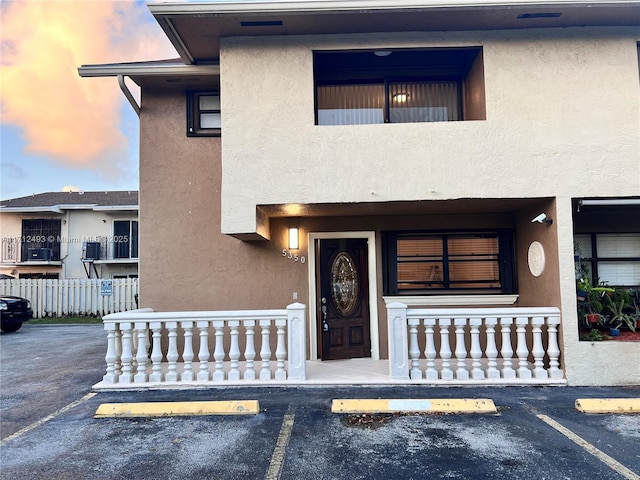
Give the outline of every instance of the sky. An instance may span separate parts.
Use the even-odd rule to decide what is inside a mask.
[[[80,78],[76,69],[82,65],[113,63],[178,58],[177,54],[144,3],[138,0],[0,0],[0,196],[2,200],[40,193],[76,189],[86,191],[119,190],[137,190],[139,182],[138,169],[139,126],[137,117],[118,86],[117,78]]]

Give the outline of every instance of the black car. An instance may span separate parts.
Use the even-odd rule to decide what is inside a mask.
[[[30,302],[23,298],[12,296],[0,296],[0,327],[3,332],[16,332],[22,325],[22,323],[31,319],[33,312],[30,306]]]

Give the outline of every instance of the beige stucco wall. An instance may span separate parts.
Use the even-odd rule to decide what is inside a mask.
[[[638,89],[637,31],[606,28],[573,28],[567,29],[453,33],[306,37],[263,37],[223,39],[221,54],[221,83],[224,139],[222,152],[224,160],[222,230],[228,233],[256,232],[256,204],[390,201],[400,199],[444,199],[466,197],[551,197],[559,195],[634,195],[640,191],[640,113]],[[314,99],[312,53],[314,49],[467,46],[483,46],[487,120],[481,121],[339,126],[314,126]],[[278,178],[277,188],[270,188],[274,176]],[[602,170],[603,162],[616,167]]]

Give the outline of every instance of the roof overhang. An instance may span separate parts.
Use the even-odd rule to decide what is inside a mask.
[[[144,62],[94,65],[84,65],[78,68],[80,77],[87,78],[124,76],[129,78],[140,87],[161,88],[170,86],[174,88],[178,86],[185,88],[196,88],[206,86],[206,88],[219,88],[220,65],[186,65],[180,60],[170,61]]]
[[[640,0],[563,0],[557,1],[515,0],[320,0],[310,1],[276,0],[240,1],[222,0],[201,2],[149,2],[148,7],[186,64],[219,61],[220,40],[225,37],[242,36],[342,34],[355,33],[516,29],[527,28],[562,28],[578,26],[640,26]]]

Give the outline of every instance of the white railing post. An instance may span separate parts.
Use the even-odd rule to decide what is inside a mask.
[[[254,364],[254,360],[256,355],[255,345],[254,330],[256,322],[255,320],[244,320],[243,323],[246,333],[246,343],[244,357],[246,362],[245,366],[245,370],[243,378],[246,380],[256,380],[256,373]]]
[[[422,379],[422,373],[419,367],[419,362],[420,352],[418,344],[418,326],[420,323],[420,318],[407,318],[408,325],[409,345],[409,351],[408,351],[410,362],[410,379]]]
[[[470,331],[471,338],[470,355],[472,359],[472,369],[471,376],[475,380],[485,379],[485,373],[481,367],[481,361],[482,353],[479,336],[480,336],[480,327],[482,324],[482,318],[475,317],[469,319]]]
[[[209,320],[204,320],[202,321],[197,321],[197,326],[200,332],[200,341],[198,353],[198,359],[200,363],[196,381],[211,381],[211,376],[208,369],[208,363],[210,355],[208,344],[208,336]]]
[[[289,380],[301,381],[306,379],[306,305],[299,303],[295,303],[287,306],[287,322],[288,344],[288,376]]]
[[[132,352],[132,328],[133,324],[130,322],[120,322],[120,329],[122,333],[122,352],[121,357],[122,367],[122,372],[119,379],[120,383],[128,384],[133,381],[132,364],[133,357]]]
[[[192,362],[194,357],[193,346],[193,333],[194,321],[184,321],[181,322],[184,333],[184,344],[183,357],[184,367],[183,372],[180,377],[181,381],[192,382],[195,377],[193,370]]]
[[[533,374],[535,378],[548,378],[548,373],[544,368],[544,364],[543,360],[544,354],[544,350],[542,340],[542,326],[544,323],[544,317],[533,317],[531,322],[532,326],[533,343],[531,352],[534,359],[534,369]]]
[[[457,360],[456,363],[457,366],[456,371],[456,378],[460,380],[469,380],[469,373],[466,366],[467,351],[465,343],[465,327],[467,323],[467,318],[454,318],[456,341],[455,355]]]
[[[513,352],[511,336],[511,327],[513,323],[513,318],[509,316],[506,316],[499,319],[501,330],[501,337],[502,341],[501,350],[501,356],[503,360],[502,377],[505,379],[516,379],[516,373],[513,367]]]
[[[271,320],[260,320],[261,334],[261,348],[260,353],[261,363],[260,380],[270,380],[271,378],[270,362],[271,358],[270,337]]]
[[[240,380],[239,360],[241,352],[239,348],[239,328],[240,322],[237,320],[229,320],[227,323],[230,329],[230,339],[231,337],[229,352],[229,360],[230,360],[228,376],[228,380],[232,381],[236,381]]]
[[[148,331],[146,322],[135,322],[135,328],[137,332],[137,353],[136,355],[137,371],[134,377],[134,383],[145,383],[148,381],[147,366],[147,352],[146,348]]]
[[[495,336],[495,328],[498,322],[497,317],[488,317],[485,319],[486,335],[486,347],[485,354],[488,360],[487,363],[487,378],[492,379],[500,379],[500,373],[497,367],[497,358],[498,354]]]
[[[441,376],[442,380],[453,380],[453,373],[450,361],[452,355],[449,340],[449,334],[450,326],[452,322],[452,318],[439,318],[438,321],[440,329],[440,336],[441,340],[440,345],[440,357],[442,362],[441,369]]]
[[[277,319],[276,322],[277,333],[276,356],[276,365],[275,380],[286,380],[287,374],[285,367],[285,361],[287,353],[286,348],[285,333],[286,335],[285,329],[287,321],[286,319]]]
[[[529,321],[528,317],[517,317],[516,321],[517,343],[516,354],[518,358],[518,368],[517,372],[519,378],[528,379],[532,377],[531,371],[528,368],[528,360],[529,350],[526,341],[526,326],[528,325]]]
[[[215,347],[214,351],[215,369],[213,373],[213,381],[223,381],[225,377],[223,361],[225,356],[223,338],[224,321],[217,321],[212,321],[215,333]]]
[[[559,363],[560,351],[558,343],[558,327],[560,323],[560,315],[547,316],[547,327],[548,343],[547,352],[549,359],[549,374],[552,379],[562,379],[564,376],[562,371],[559,367]]]
[[[178,382],[177,361],[179,357],[177,345],[177,334],[178,322],[174,321],[168,321],[165,325],[168,331],[168,348],[167,355],[168,367],[165,379],[168,382]]]
[[[164,380],[164,376],[162,372],[162,363],[163,354],[161,344],[161,340],[162,322],[150,322],[150,328],[152,332],[152,351],[151,355],[152,367],[152,372],[149,378],[149,382],[161,382]]]
[[[407,314],[407,305],[400,303],[388,303],[387,308],[388,334],[389,338],[388,342],[389,348],[389,375],[394,379],[409,379],[409,366],[408,337]]]
[[[103,381],[109,383],[116,383],[118,380],[118,376],[115,370],[115,363],[117,359],[116,352],[116,334],[117,324],[109,322],[110,323],[104,323],[104,328],[107,333],[107,351],[105,356],[105,360],[107,365],[105,374],[103,377]]]
[[[425,378],[428,380],[438,380],[438,373],[435,364],[436,353],[434,338],[434,327],[436,322],[435,318],[424,318],[425,336],[425,349],[424,353],[426,360]]]

